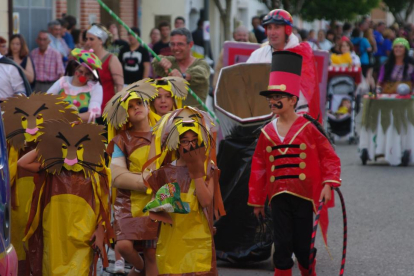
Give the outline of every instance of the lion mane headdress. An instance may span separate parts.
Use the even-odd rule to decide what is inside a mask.
[[[151,79],[147,78],[136,82],[129,85],[124,88],[119,92],[114,95],[107,103],[104,109],[103,118],[107,121],[108,125],[108,142],[115,136],[116,130],[122,129],[128,122],[128,105],[130,100],[136,99],[140,99],[148,105],[151,100],[155,98],[158,94],[157,90],[154,84]]]
[[[177,158],[176,153],[179,147],[181,135],[190,130],[196,133],[198,138],[197,144],[190,147],[189,152],[198,150],[204,147],[206,158],[204,164],[204,168],[205,172],[209,172],[212,165],[214,165],[212,158],[215,152],[215,142],[213,138],[217,131],[217,128],[212,117],[207,112],[199,110],[198,108],[186,106],[186,107],[176,110],[163,116],[159,122],[154,127],[153,135],[155,135],[155,140],[152,146],[155,147],[156,157],[155,163],[152,167],[156,169],[160,168],[163,164],[165,160],[170,162]],[[214,213],[217,219],[221,215],[225,215],[225,211],[221,196],[219,184],[218,173],[214,183]]]
[[[72,123],[62,120],[50,120],[40,125],[42,133],[39,137],[36,150],[43,170],[51,174],[59,173],[64,166],[68,170],[77,172],[83,170],[86,178],[99,171],[103,168],[104,160],[105,144],[106,140],[103,135],[105,133],[104,126],[86,123]]]
[[[195,148],[205,146],[207,159],[206,160],[206,166],[209,165],[211,158],[211,149],[214,148],[214,144],[213,133],[217,132],[217,127],[214,122],[213,118],[206,112],[194,107],[187,106],[176,110],[163,116],[154,127],[155,142],[156,154],[161,154],[157,161],[156,167],[159,168],[162,164],[165,158],[168,153],[173,153],[178,149],[180,142],[179,136],[190,130],[194,131],[198,136],[198,142]]]
[[[162,88],[165,90],[170,92],[174,102],[173,110],[182,108],[182,101],[186,99],[188,94],[189,86],[188,88],[189,83],[184,79],[180,77],[164,77],[157,79],[153,80],[157,89]],[[151,113],[150,120],[151,126],[153,126],[160,120],[161,116],[157,114],[152,103],[151,105],[150,112]]]
[[[5,126],[6,138],[9,144],[17,151],[19,151],[24,148],[26,142],[30,142],[35,141],[40,134],[39,129],[39,125],[48,120],[55,119],[53,120],[65,119],[72,122],[80,120],[77,110],[73,109],[68,103],[64,102],[60,96],[56,95],[41,93],[33,93],[28,97],[24,95],[19,95],[9,98],[1,104],[1,110],[4,112],[3,119]]]

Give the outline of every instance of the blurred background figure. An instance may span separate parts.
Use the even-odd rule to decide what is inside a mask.
[[[249,30],[244,26],[240,26],[235,29],[233,33],[233,37],[234,41],[241,42],[249,42]],[[223,66],[223,56],[224,50],[222,49],[220,53],[219,58],[216,63],[214,76],[212,84],[213,89],[215,89],[218,79],[219,74]]]
[[[63,36],[63,38],[69,47],[70,49],[74,49],[77,42],[75,41],[78,40],[79,40],[79,34],[80,30],[77,30],[79,32],[75,33],[74,32],[76,29],[77,20],[76,17],[75,17],[71,15],[66,15],[64,18],[64,19],[67,23],[66,28],[66,32]]]
[[[329,40],[326,39],[326,34],[324,30],[322,29],[321,28],[318,32],[318,37],[317,44],[319,49],[322,50],[330,51],[333,45],[332,44]]]
[[[337,66],[346,67],[357,66],[361,66],[360,58],[359,57],[353,50],[353,45],[351,41],[346,37],[342,37],[342,38],[339,44],[340,53],[338,54],[332,54],[331,57],[331,61],[332,65]]]
[[[119,53],[123,47],[127,47],[129,46],[128,42],[120,38],[119,33],[118,25],[116,23],[112,22],[111,21],[108,25],[107,23],[107,28],[112,35],[112,44],[107,47],[107,51],[113,54],[118,57],[119,55]]]
[[[61,54],[64,66],[67,61],[68,61],[68,57],[70,50],[68,46],[62,37],[62,28],[61,23],[57,20],[55,20],[48,23],[50,46]]]
[[[30,86],[24,74],[19,65],[12,60],[0,54],[0,101],[4,101],[4,100],[17,94],[23,94],[28,96],[31,92]]]
[[[179,16],[175,18],[174,23],[174,27],[175,29],[179,28],[183,28],[187,27],[185,25],[185,19],[181,16]]]
[[[259,16],[254,16],[252,19],[251,23],[253,27],[252,31],[254,34],[258,43],[262,43],[266,41],[267,37],[266,36],[265,31],[262,25],[261,26],[261,21]]]
[[[46,92],[54,82],[64,75],[64,68],[61,54],[49,45],[50,41],[49,34],[45,30],[41,30],[38,34],[36,41],[38,48],[33,49],[30,54],[32,60],[34,65],[35,71],[35,76],[36,82],[34,92]]]
[[[8,56],[12,60],[21,67],[22,70],[30,84],[33,90],[35,83],[35,72],[34,68],[33,63],[29,55],[29,51],[27,45],[23,36],[19,34],[16,34],[11,36],[9,45]]]
[[[343,32],[342,35],[348,37],[350,40],[352,31],[352,25],[350,23],[346,22],[346,24],[345,22],[342,28]]]
[[[378,68],[380,67],[382,63],[381,61],[385,61],[391,50],[392,49],[391,44],[385,43],[385,40],[382,34],[386,27],[385,23],[383,22],[379,22],[375,27],[373,31],[373,35],[377,46],[377,50],[374,54],[375,62],[374,64],[374,68]]]
[[[326,39],[328,39],[333,45],[335,42],[335,33],[331,30],[329,29],[326,33]]]
[[[69,24],[64,17],[63,19],[58,19],[57,20],[61,25],[61,38],[63,39],[70,50],[74,48],[74,41],[72,36],[68,31]]]
[[[103,25],[95,24],[90,28],[89,28],[86,34],[87,39],[85,47],[88,50],[92,49],[94,53],[102,62],[102,68],[98,70],[103,90],[103,98],[101,108],[103,111],[106,104],[116,92],[122,90],[124,84],[124,80],[122,66],[118,58],[113,54],[107,51],[106,48],[112,44],[112,34]],[[102,117],[97,119],[98,124],[104,124]]]
[[[317,40],[315,38],[315,32],[312,28],[308,33],[307,41],[308,39],[308,41],[313,43],[316,44],[317,44]]]
[[[208,41],[208,49],[206,54],[204,35],[203,27],[204,21],[201,17],[197,23],[197,29],[192,32],[192,36],[194,44],[194,48],[193,49],[195,53],[193,53],[194,56],[198,58],[205,58],[209,64],[213,64],[213,57],[211,49],[210,41]]]
[[[157,55],[170,56],[172,55],[169,43],[170,43],[170,40],[171,26],[168,22],[162,21],[158,26],[159,32],[160,30],[161,37],[160,41],[159,41],[153,45],[153,50]]]
[[[149,53],[138,41],[133,35],[129,34],[128,37],[129,42],[129,46],[122,48],[119,54],[119,59],[122,65],[124,78],[124,84],[129,84],[149,77],[150,69],[150,58]],[[140,29],[136,27],[133,27],[130,29],[140,37]]]
[[[79,29],[73,29],[71,33],[72,37],[73,37],[74,41],[75,48],[83,48],[82,31]]]
[[[4,38],[0,36],[0,54],[4,56],[7,55],[7,40]]]
[[[362,71],[363,76],[367,78],[367,73],[368,71],[371,67],[368,53],[372,51],[372,48],[369,42],[366,38],[360,36],[360,30],[359,28],[355,28],[352,32],[351,37],[351,41],[353,44],[355,48],[355,52],[359,55],[361,63]]]
[[[341,54],[340,46],[341,42],[341,36],[337,35],[334,36],[334,40],[333,47],[331,49],[331,53],[337,54]]]
[[[160,32],[158,28],[153,28],[150,33],[150,36],[151,42],[147,44],[151,49],[154,49],[154,45],[161,40],[161,36]],[[151,78],[155,78],[155,76],[154,71],[152,66],[150,66],[150,72],[149,77]],[[150,57],[150,62],[152,62],[153,58],[154,58],[151,53],[149,53]]]
[[[390,28],[386,28],[382,33],[384,38],[384,43],[383,41],[385,51],[385,55],[380,60],[380,64],[383,64],[388,58],[392,50],[392,42],[395,40],[396,36],[394,31]]]
[[[150,43],[147,44],[152,50],[154,46],[157,42],[159,42],[161,38],[161,36],[160,32],[158,28],[153,28],[150,33],[150,41],[151,39]]]
[[[405,38],[398,38],[393,41],[391,54],[385,64],[381,66],[377,86],[377,92],[383,92],[381,93],[391,94],[396,93],[398,84],[402,83],[406,83],[412,91],[414,79],[414,63],[412,58],[408,56],[410,46],[408,42]]]

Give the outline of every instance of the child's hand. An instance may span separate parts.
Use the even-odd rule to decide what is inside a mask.
[[[320,196],[320,199],[319,199],[321,202],[324,198],[324,203],[327,204],[330,199],[331,201],[332,194],[331,190],[331,186],[327,184],[325,184]]]
[[[254,207],[254,215],[259,219],[260,219],[260,215],[263,217],[261,218],[265,218],[265,214],[264,207]]]
[[[204,165],[205,160],[206,158],[205,154],[206,150],[204,144],[197,148],[192,147],[188,150],[184,150],[181,146],[179,149],[180,156],[185,162],[189,172],[191,178],[194,179],[200,178],[205,176]]]
[[[99,224],[97,228],[90,239],[90,240],[92,243],[92,248],[100,254],[104,253],[105,251],[104,242],[105,230],[101,223]]]

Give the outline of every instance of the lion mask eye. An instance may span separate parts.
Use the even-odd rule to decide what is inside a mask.
[[[39,120],[43,119],[43,115],[42,114],[38,114],[36,118],[38,120]]]
[[[67,149],[68,147],[67,146],[63,144],[62,147],[62,149]]]
[[[24,116],[23,115],[21,119],[23,122],[27,120],[28,119]]]

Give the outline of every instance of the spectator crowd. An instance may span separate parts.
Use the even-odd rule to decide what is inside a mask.
[[[102,108],[110,97],[124,86],[145,78],[169,75],[181,76],[196,86],[199,91],[195,91],[204,101],[209,90],[210,68],[213,58],[211,47],[206,50],[208,55],[204,55],[203,24],[202,18],[197,22],[197,26],[192,26],[193,32],[183,30],[176,32],[169,23],[164,21],[151,30],[147,45],[157,54],[164,58],[159,64],[150,53],[133,35],[128,35],[127,40],[120,39],[118,25],[112,21],[105,25],[95,24],[86,30],[76,29],[77,19],[69,15],[50,22],[45,29],[38,33],[36,41],[38,47],[30,51],[23,36],[19,34],[11,36],[9,41],[0,36],[0,56],[12,60],[16,67],[8,70],[0,69],[6,74],[14,74],[14,84],[0,85],[0,98],[6,98],[14,93],[22,92],[23,79],[28,82],[33,91],[48,91],[50,87],[68,72],[67,67],[71,58],[71,51],[76,48],[93,51],[102,62],[102,68],[98,69],[100,76],[99,81],[103,88]],[[312,49],[329,51],[331,64],[335,66],[359,66],[371,92],[387,78],[399,78],[414,79],[412,65],[411,50],[414,46],[414,24],[408,23],[402,26],[395,23],[389,26],[382,22],[374,22],[368,17],[364,17],[357,22],[331,25],[319,30],[309,30],[293,27],[293,33],[299,41],[309,43]],[[262,25],[262,17],[256,16],[251,19],[252,28],[250,30],[243,26],[237,26],[233,35],[235,41],[255,43],[267,43],[266,33]],[[394,42],[401,41],[400,37],[408,42],[403,48],[403,62],[410,68],[392,72],[395,63]],[[199,87],[198,76],[191,80],[191,68],[196,67],[200,62],[203,68],[201,74],[208,81]],[[216,85],[218,72],[222,66],[222,50],[215,63],[216,75],[211,85]],[[174,21],[174,29],[185,29],[186,23],[184,17],[179,16]],[[192,57],[200,57],[200,52],[203,56],[207,56],[211,62],[207,65]],[[185,39],[181,42],[173,42],[172,32]],[[140,28],[132,27],[132,31],[140,36]],[[4,87],[12,87],[14,90],[6,91]],[[6,77],[1,81],[7,83]]]

